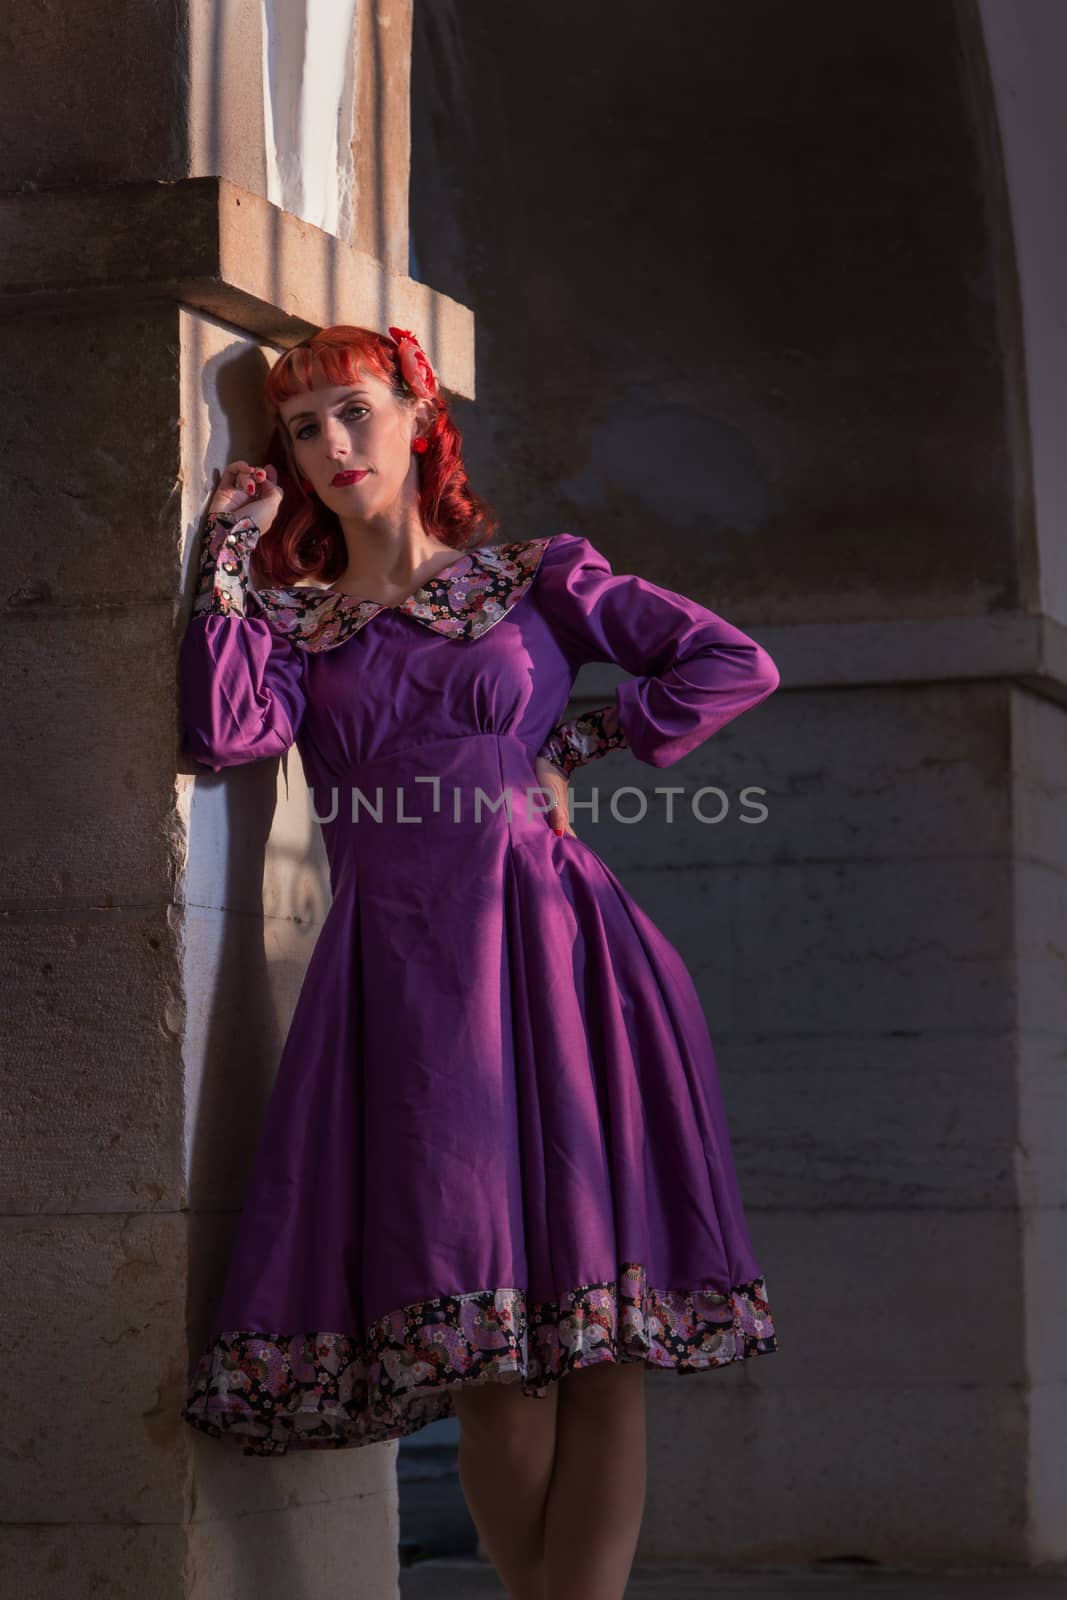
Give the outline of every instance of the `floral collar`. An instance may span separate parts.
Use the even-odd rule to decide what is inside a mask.
[[[400,603],[391,607],[345,595],[316,585],[281,588],[248,588],[248,597],[275,628],[309,653],[338,647],[381,611],[398,611],[450,639],[475,640],[506,615],[528,590],[535,576],[549,538],[478,547],[463,554]]]

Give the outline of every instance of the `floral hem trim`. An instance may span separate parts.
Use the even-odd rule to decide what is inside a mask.
[[[198,1359],[181,1417],[213,1438],[232,1437],[247,1455],[278,1455],[288,1450],[354,1447],[397,1438],[453,1413],[458,1388],[493,1381],[518,1382],[527,1396],[544,1398],[549,1385],[572,1371],[602,1361],[636,1361],[685,1374],[715,1368],[779,1348],[762,1276],[728,1290],[659,1290],[648,1288],[641,1264],[623,1264],[618,1281],[579,1287],[561,1301],[538,1304],[527,1319],[525,1290],[508,1288],[430,1299],[385,1315],[370,1326],[365,1343],[345,1332],[266,1333],[242,1329],[220,1333]]]

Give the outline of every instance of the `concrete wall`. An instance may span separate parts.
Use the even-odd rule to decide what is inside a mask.
[[[1054,455],[1060,411],[1050,397],[1062,303],[1055,206],[1036,247],[1046,304],[1030,324],[1031,273],[1018,274],[1014,171],[1024,170],[1035,198],[1055,182],[1060,125],[1052,107],[1061,25],[1041,6],[789,4],[642,7],[547,4],[524,10],[445,1],[415,13],[413,247],[422,272],[479,309],[479,404],[465,427],[474,481],[502,508],[505,538],[581,531],[624,569],[696,596],[765,643],[783,671],[778,695],[665,776],[617,755],[575,777],[576,798],[600,788],[602,822],[576,822],[683,952],[701,987],[719,1061],[754,1238],[781,1336],[777,1355],[695,1379],[650,1376],[650,1485],[638,1559],[801,1564],[822,1558],[955,1564],[1063,1559],[1067,1521],[1063,1365],[1056,1338],[1063,1258],[1064,859],[1058,830],[1067,652],[1055,591],[1054,514],[1035,520],[1030,425],[1036,409]],[[667,826],[652,790],[664,782],[767,787],[767,823]],[[1012,114],[1034,134],[1003,167],[998,100],[981,22],[988,17],[1041,66],[1037,114],[1026,111],[1029,83],[1010,76]],[[650,817],[637,827],[610,820],[608,798],[624,783],[647,791]],[[574,706],[603,703],[616,675],[599,666],[584,672]],[[1044,326],[1053,334],[1041,389],[1028,383],[1027,363]]]

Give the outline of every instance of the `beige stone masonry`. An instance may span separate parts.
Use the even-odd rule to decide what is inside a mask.
[[[204,312],[263,341],[286,346],[331,322],[356,321],[382,329],[391,324],[415,329],[444,386],[461,397],[474,398],[474,317],[469,307],[389,269],[375,257],[277,208],[261,197],[220,178],[206,177],[167,182],[62,188],[33,192],[0,194],[0,315],[32,307],[66,310],[147,298],[167,299]]]

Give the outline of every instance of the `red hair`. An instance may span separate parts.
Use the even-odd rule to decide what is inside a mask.
[[[275,468],[285,497],[275,522],[256,546],[253,561],[266,585],[289,586],[298,579],[313,578],[329,584],[342,574],[349,558],[338,515],[302,487],[288,429],[280,415],[281,402],[312,389],[316,366],[334,386],[355,384],[361,371],[387,382],[397,402],[413,405],[416,397],[402,375],[397,359],[398,349],[392,338],[363,327],[343,324],[324,328],[287,350],[270,369],[264,392],[274,423],[266,458]],[[428,449],[414,456],[418,470],[420,515],[427,531],[458,550],[488,543],[499,524],[491,507],[470,488],[461,456],[462,436],[450,414],[441,389],[431,397],[435,411],[427,433]]]

